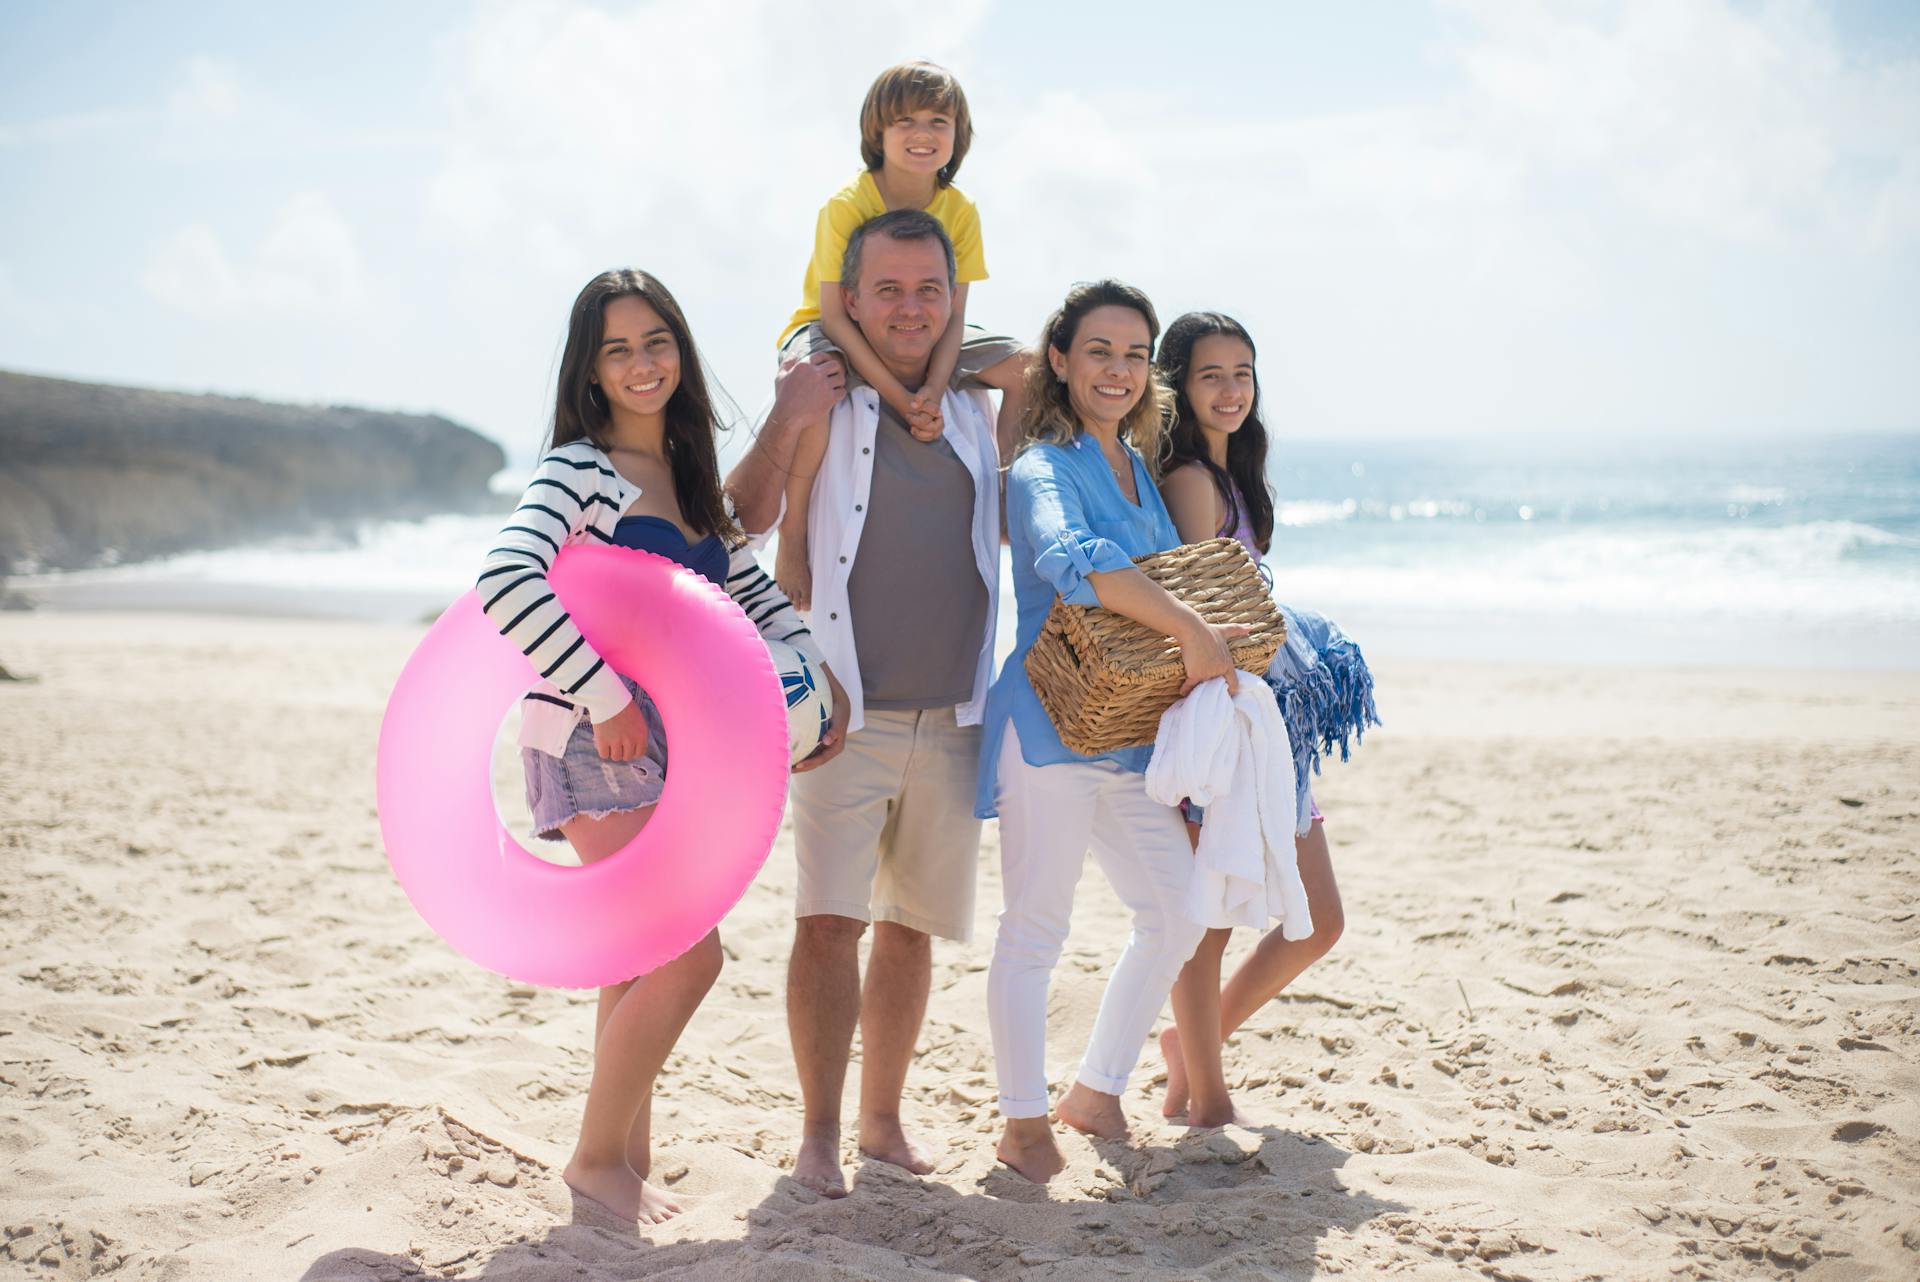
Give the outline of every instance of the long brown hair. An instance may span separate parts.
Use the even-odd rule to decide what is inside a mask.
[[[1147,323],[1151,343],[1159,334],[1159,321],[1150,301],[1141,290],[1114,279],[1074,284],[1059,308],[1046,319],[1036,350],[1040,357],[1029,362],[1025,380],[1026,402],[1022,425],[1023,442],[1070,443],[1082,427],[1071,404],[1066,384],[1056,376],[1045,354],[1050,350],[1066,355],[1071,349],[1085,315],[1102,306],[1117,306],[1137,311]],[[1150,367],[1141,399],[1120,422],[1119,435],[1141,455],[1151,477],[1157,481],[1166,452],[1165,422],[1171,408],[1171,396]]]
[[[861,155],[869,171],[879,171],[884,163],[883,136],[888,125],[916,110],[929,110],[949,115],[953,124],[953,150],[949,162],[936,173],[939,187],[950,186],[971,144],[972,130],[968,102],[956,78],[948,70],[926,60],[910,60],[885,69],[871,85],[861,108]]]
[[[743,537],[736,523],[728,516],[719,473],[715,440],[719,425],[703,362],[678,303],[664,285],[650,274],[633,268],[605,271],[588,282],[574,301],[559,371],[549,449],[584,438],[604,451],[611,419],[604,393],[590,379],[605,330],[605,308],[614,299],[633,296],[647,303],[665,322],[679,349],[679,381],[665,408],[665,444],[679,511],[685,524],[701,535],[719,534],[731,547]]]
[[[1193,349],[1202,338],[1222,335],[1243,341],[1258,362],[1253,338],[1235,319],[1218,312],[1189,312],[1177,318],[1168,328],[1155,361],[1156,369],[1173,394],[1174,404],[1170,434],[1169,469],[1197,460],[1205,469],[1226,507],[1232,525],[1238,526],[1239,506],[1235,496],[1236,486],[1262,555],[1270,550],[1275,518],[1273,495],[1265,475],[1270,438],[1260,415],[1260,392],[1256,362],[1253,397],[1243,425],[1228,437],[1226,469],[1214,464],[1186,389]]]

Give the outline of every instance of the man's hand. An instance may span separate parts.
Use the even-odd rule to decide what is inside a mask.
[[[824,420],[846,392],[846,379],[844,367],[839,357],[832,353],[821,352],[804,358],[794,357],[783,361],[775,381],[775,396],[772,415],[784,423],[800,425]]]
[[[793,475],[795,450],[804,431],[819,425],[823,434],[833,407],[846,393],[846,376],[840,358],[831,353],[783,359],[775,380],[775,397],[746,452],[726,476],[725,489],[735,505],[742,528],[756,536],[769,530],[779,518],[781,499]]]
[[[819,746],[810,754],[792,767],[792,773],[801,773],[818,768],[839,755],[845,746],[845,730],[850,714],[849,702],[843,688],[827,665],[821,664],[832,696],[833,708],[828,726],[823,733]]]

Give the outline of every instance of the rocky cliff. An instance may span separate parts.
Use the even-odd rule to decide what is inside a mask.
[[[80,567],[217,547],[377,516],[415,516],[500,504],[486,493],[487,480],[505,464],[499,445],[441,417],[334,407],[301,407],[246,399],[123,388],[0,372],[0,573]]]

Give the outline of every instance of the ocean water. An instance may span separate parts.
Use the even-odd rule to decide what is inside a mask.
[[[1281,601],[1326,612],[1375,655],[1582,663],[1920,667],[1920,436],[1668,443],[1640,439],[1563,445],[1550,442],[1278,442],[1270,472],[1280,500],[1270,563]],[[69,604],[202,602],[301,613],[416,619],[466,590],[499,520],[482,516],[441,516],[422,521],[372,523],[342,538],[286,541],[24,581]]]
[[[1496,659],[1920,667],[1920,436],[1666,443],[1645,439],[1577,444],[1280,442],[1271,472],[1280,499],[1270,563],[1280,600],[1327,612],[1364,643],[1389,653]]]

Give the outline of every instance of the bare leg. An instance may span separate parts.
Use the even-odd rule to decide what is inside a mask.
[[[627,1158],[629,1167],[644,1180],[650,1175],[651,1158],[650,1149],[651,1091],[643,1101],[630,1131]],[[632,980],[618,985],[604,987],[600,990],[595,1023],[595,1044],[597,1049],[600,1036],[610,1015],[631,986]]]
[[[1310,937],[1293,941],[1285,940],[1278,931],[1270,931],[1226,983],[1221,996],[1221,1037],[1233,1032],[1337,943],[1344,929],[1344,915],[1322,823],[1315,822],[1307,835],[1296,840],[1298,865],[1309,900],[1315,930]]]
[[[651,1090],[658,1073],[691,1016],[719,974],[723,958],[716,930],[680,957],[635,980],[603,989],[596,1024],[594,1069],[576,1148],[563,1173],[570,1188],[622,1218],[659,1223],[682,1209],[629,1162],[637,1137],[641,1162],[650,1165],[646,1130]],[[585,863],[594,862],[624,847],[647,823],[651,808],[594,819],[579,818],[562,829]]]
[[[1175,1024],[1162,1032],[1159,1042],[1167,1063],[1168,1083],[1162,1111],[1167,1118],[1188,1114],[1190,1126],[1215,1126],[1231,1120],[1232,1104],[1225,1084],[1221,1062],[1220,991],[1222,958],[1231,934],[1230,929],[1210,929],[1176,981],[1171,995]]]
[[[1186,1114],[1189,1098],[1187,1065],[1182,1051],[1183,1039],[1180,1024],[1193,1022],[1182,1013],[1194,1000],[1192,994],[1199,992],[1202,981],[1196,977],[1196,967],[1203,972],[1208,968],[1203,960],[1213,947],[1215,931],[1210,930],[1178,978],[1170,995],[1175,1015],[1175,1023],[1164,1029],[1158,1039],[1168,1077],[1162,1112],[1168,1119]],[[1201,825],[1190,821],[1185,824],[1191,845],[1197,850]],[[1216,953],[1210,965],[1217,991],[1220,957]],[[1225,941],[1219,942],[1223,953]]]
[[[860,1098],[859,1146],[862,1153],[924,1175],[932,1172],[933,1164],[903,1129],[900,1117],[900,1100],[929,997],[931,978],[931,941],[929,935],[894,922],[876,922],[859,1016],[863,1054]]]
[[[808,523],[813,481],[823,461],[828,439],[828,426],[821,423],[804,428],[795,439],[791,470],[785,486],[786,509],[780,523],[775,566],[775,582],[798,610],[811,610],[811,584]]]
[[[651,1092],[643,1101],[630,1131],[627,1156],[628,1166],[643,1180],[649,1176],[651,1163],[650,1144]],[[621,984],[605,987],[600,990],[595,1023],[595,1045],[597,1050],[601,1034],[610,1016],[631,986],[632,980]]]
[[[793,1175],[798,1182],[828,1197],[844,1197],[847,1191],[839,1160],[841,1105],[852,1040],[862,1009],[857,945],[866,923],[830,914],[799,918],[788,971],[787,1006],[789,1028],[804,1105],[803,1136]]]
[[[1230,932],[1211,929],[1175,984],[1172,996],[1176,1025],[1163,1031],[1159,1042],[1168,1067],[1168,1085],[1162,1113],[1171,1118],[1184,1112],[1192,1126],[1218,1126],[1240,1119],[1225,1083],[1219,1048],[1223,1040],[1335,945],[1344,929],[1344,916],[1322,823],[1315,822],[1306,836],[1295,839],[1298,865],[1310,904],[1315,930],[1308,938],[1289,942],[1277,931],[1270,931],[1219,992],[1218,1002],[1208,1003],[1206,996],[1218,982],[1220,963]]]

